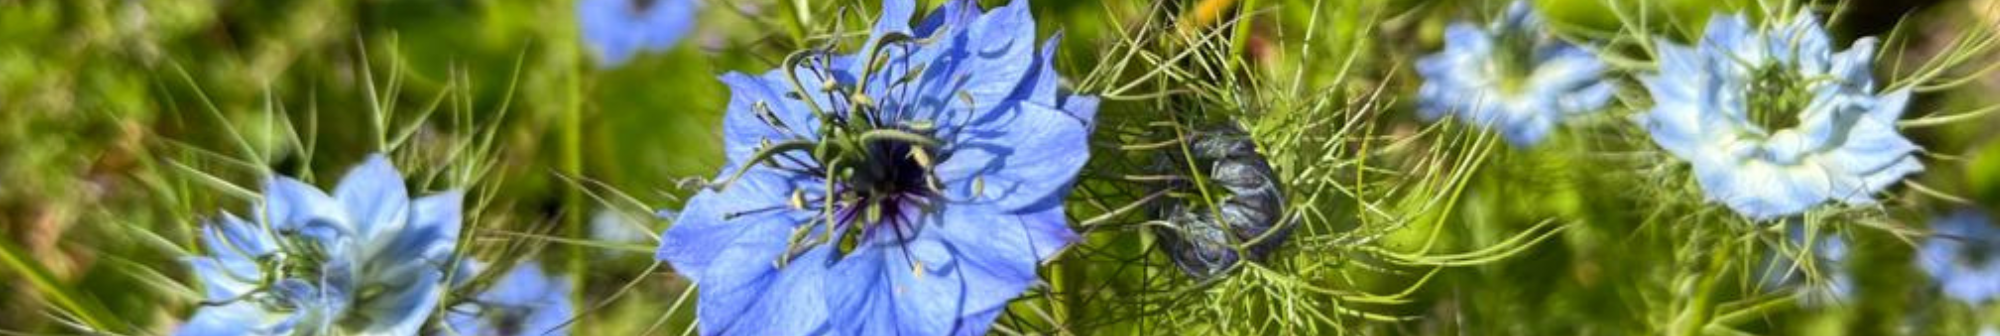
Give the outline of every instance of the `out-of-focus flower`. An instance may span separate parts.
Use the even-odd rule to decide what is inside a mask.
[[[568,323],[574,312],[569,298],[574,286],[558,274],[546,273],[537,263],[524,263],[516,266],[470,301],[451,308],[446,318],[453,332],[460,335],[477,336],[517,336],[568,335]]]
[[[1905,176],[1923,169],[1912,153],[1920,148],[1897,133],[1895,125],[1911,93],[1906,89],[1876,96],[1871,66],[1876,40],[1862,37],[1848,51],[1833,53],[1830,39],[1810,12],[1800,12],[1787,24],[1767,30],[1755,30],[1741,14],[1712,17],[1698,46],[1689,47],[1662,40],[1655,43],[1659,65],[1658,73],[1641,77],[1656,105],[1641,120],[1659,146],[1690,163],[1706,197],[1756,221],[1798,214],[1831,200],[1856,205],[1873,204],[1874,195]]]
[[[1053,67],[1055,39],[1037,44],[1035,22],[1024,0],[985,13],[972,1],[949,1],[914,28],[908,26],[915,7],[911,0],[888,0],[866,43],[853,55],[809,50],[790,57],[779,69],[756,77],[731,72],[721,78],[733,92],[723,127],[727,162],[716,187],[694,196],[665,234],[657,256],[699,285],[698,320],[704,334],[785,335],[818,334],[890,335],[983,334],[1009,301],[1038,281],[1036,266],[1076,240],[1061,204],[1089,153],[1086,141],[1097,98],[1064,94]]]
[[[621,65],[639,53],[669,50],[694,29],[700,4],[697,0],[579,0],[577,4],[577,13],[582,36],[596,56],[601,67],[615,67]]]
[[[1504,18],[1493,22],[1485,31],[1467,22],[1454,23],[1446,29],[1444,50],[1419,60],[1415,69],[1426,79],[1419,92],[1419,108],[1424,118],[1436,120],[1449,113],[1474,124],[1498,129],[1509,142],[1517,146],[1531,146],[1542,140],[1564,118],[1573,114],[1595,111],[1607,105],[1613,93],[1613,86],[1600,78],[1606,66],[1590,51],[1557,38],[1548,32],[1542,19],[1524,0],[1511,4]]]
[[[462,192],[450,191],[411,201],[399,172],[383,156],[375,155],[346,175],[330,196],[301,181],[280,177],[266,183],[264,198],[253,223],[227,213],[206,227],[202,238],[210,254],[188,261],[205,284],[205,304],[177,333],[181,335],[243,335],[416,334],[435,308],[443,289],[444,266],[453,258],[460,227]]]
[[[1984,303],[2000,294],[2000,228],[1996,228],[1991,218],[1984,213],[1976,210],[1961,210],[1934,222],[1932,226],[1935,234],[1924,243],[1919,251],[1919,265],[1934,278],[1947,296],[1969,303]]]

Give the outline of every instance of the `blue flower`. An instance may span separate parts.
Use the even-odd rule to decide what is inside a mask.
[[[269,180],[254,222],[226,213],[206,226],[202,239],[210,255],[189,258],[189,263],[205,284],[206,299],[202,308],[176,333],[182,335],[321,335],[337,333],[409,335],[417,333],[436,306],[442,292],[443,267],[453,256],[460,227],[462,192],[452,191],[411,201],[398,171],[382,156],[376,155],[348,173],[330,196],[301,181],[281,177]]]
[[[1829,38],[1811,14],[1803,11],[1788,24],[1763,32],[1755,31],[1742,15],[1712,17],[1698,46],[1681,46],[1664,40],[1656,42],[1659,73],[1641,77],[1656,105],[1639,119],[1658,145],[1679,158],[1689,161],[1700,185],[1710,201],[1719,202],[1755,221],[1799,214],[1823,202],[1838,201],[1852,205],[1873,204],[1873,196],[1906,175],[1923,170],[1921,165],[1911,154],[1919,148],[1898,133],[1895,125],[1911,93],[1906,89],[1876,96],[1870,67],[1876,42],[1873,38],[1860,38],[1849,51],[1833,53]]]
[[[1077,239],[1061,206],[1073,179],[1089,156],[1086,140],[1098,100],[1064,93],[1052,66],[1055,38],[1037,48],[1035,23],[1024,0],[985,13],[972,1],[950,1],[913,28],[908,25],[915,5],[909,0],[889,0],[866,42],[853,54],[832,54],[819,48],[794,54],[777,70],[755,77],[734,72],[721,77],[733,92],[723,126],[727,162],[714,187],[692,198],[663,236],[657,256],[699,285],[698,321],[705,334],[782,335],[821,334],[983,334],[1007,303],[1038,281],[1037,266]]]
[[[1606,67],[1591,51],[1565,42],[1549,33],[1543,21],[1526,2],[1518,1],[1509,6],[1505,18],[1492,23],[1486,31],[1463,21],[1447,27],[1444,50],[1419,60],[1415,68],[1426,80],[1419,90],[1419,106],[1422,118],[1434,120],[1449,112],[1466,121],[1487,127],[1497,127],[1508,141],[1517,146],[1531,146],[1542,140],[1565,116],[1599,110],[1610,103],[1614,87],[1600,78]]]
[[[569,297],[573,289],[572,283],[556,274],[545,273],[539,265],[534,263],[524,263],[516,266],[471,301],[454,307],[445,319],[453,332],[459,335],[476,336],[517,336],[568,335],[567,323],[574,316]]]
[[[638,53],[667,50],[674,46],[694,28],[700,3],[694,0],[578,0],[576,9],[582,37],[588,44],[602,67],[615,67],[622,64]]]
[[[2000,230],[1986,214],[1973,210],[1961,210],[1933,223],[1935,234],[1924,243],[1919,251],[1920,264],[1939,284],[1948,296],[1968,303],[1983,303],[2000,295]]]

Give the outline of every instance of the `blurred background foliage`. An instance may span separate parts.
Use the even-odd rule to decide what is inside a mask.
[[[582,282],[579,334],[680,334],[692,324],[689,284],[650,259],[654,236],[668,225],[650,212],[678,207],[691,179],[705,177],[722,165],[719,122],[729,92],[714,78],[727,71],[762,72],[807,39],[784,28],[792,8],[770,0],[704,0],[697,30],[671,51],[646,53],[621,66],[600,65],[580,40],[572,2],[559,0],[0,0],[0,229],[1,333],[70,333],[70,320],[124,335],[168,332],[195,306],[199,288],[179,260],[190,253],[199,219],[242,206],[209,178],[247,186],[267,172],[329,180],[368,153],[385,148],[379,134],[411,131],[399,162],[491,167],[492,173],[417,185],[426,190],[472,186],[482,198],[466,253],[484,258],[558,262]],[[1250,128],[1297,196],[1330,195],[1307,203],[1317,215],[1278,260],[1223,283],[1191,284],[1151,249],[1142,231],[1087,228],[1092,241],[1047,269],[1052,288],[1039,289],[1003,317],[1002,332],[1146,333],[1645,334],[1669,322],[1687,236],[1674,225],[1725,225],[1727,216],[1665,213],[1704,209],[1683,186],[1631,174],[1655,163],[1649,142],[1614,113],[1584,122],[1552,145],[1524,151],[1492,144],[1490,137],[1419,122],[1406,95],[1419,85],[1411,61],[1439,48],[1446,23],[1496,14],[1502,2],[1383,0],[1042,1],[1033,3],[1041,37],[1062,33],[1059,68],[1075,90],[1107,96],[1099,152],[1088,176],[1143,169],[1148,155],[1114,148],[1148,134],[1106,132],[1161,119],[1192,123],[1239,122]],[[1912,244],[1893,230],[1838,229],[1855,240],[1859,295],[1847,304],[1774,311],[1734,326],[1758,334],[1970,334],[1973,321],[2000,321],[2000,310],[1942,301],[1911,262]],[[1971,204],[1904,190],[1867,226],[1921,230],[1931,216],[1967,206],[2000,210],[2000,117],[1907,131],[1926,148],[1926,171],[1912,181]],[[1888,53],[1906,56],[1878,64],[1878,76],[1906,76],[1970,27],[2000,26],[1992,0],[1856,0],[1814,4],[1839,18],[1831,28],[1842,46],[1859,36],[1903,35]],[[1709,13],[1755,8],[1750,0],[1535,0],[1567,38],[1603,40],[1630,34],[1614,13],[1638,13],[1668,36],[1689,39]],[[1921,95],[1908,117],[1995,105],[2000,76],[1989,75],[1968,86]],[[853,23],[873,16],[875,5],[861,1],[808,1],[812,16]],[[1145,195],[1086,176],[1077,198],[1130,201]],[[1447,255],[1498,247],[1497,261],[1459,264],[1442,259],[1398,259],[1397,253]],[[1203,58],[1243,70],[1147,77],[1155,69],[1194,69]],[[1127,299],[1190,289],[1210,293],[1157,301]],[[1276,318],[1299,304],[1341,311]],[[1112,207],[1073,206],[1072,219],[1091,219]],[[1332,132],[1302,128],[1352,122],[1367,126]],[[1139,276],[1123,272],[1120,262],[1142,264]],[[378,110],[393,116],[384,126],[371,123]],[[1691,205],[1648,204],[1671,196]],[[477,155],[454,155],[453,148],[476,148]],[[1174,61],[1183,49],[1205,55]],[[1413,192],[1368,191],[1371,184]],[[1431,191],[1454,195],[1438,206]],[[1286,292],[1329,288],[1340,294]],[[1142,60],[1121,64],[1120,51]]]

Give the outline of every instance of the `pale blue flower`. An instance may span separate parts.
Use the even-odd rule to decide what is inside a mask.
[[[914,28],[908,26],[916,6],[909,0],[889,0],[865,43],[856,54],[833,54],[810,50],[791,57],[780,69],[757,76],[732,73],[722,76],[732,93],[723,128],[727,161],[715,187],[693,196],[665,234],[657,256],[699,285],[698,321],[704,335],[846,335],[982,335],[1009,302],[1038,281],[1037,266],[1077,239],[1061,206],[1073,180],[1089,156],[1087,138],[1097,99],[1063,93],[1053,67],[1055,39],[1037,44],[1035,22],[1024,0],[985,13],[972,1],[949,1]]]
[[[1459,22],[1447,27],[1444,50],[1417,61],[1415,70],[1426,79],[1419,91],[1418,102],[1422,118],[1435,120],[1449,113],[1471,123],[1497,129],[1515,146],[1531,146],[1542,140],[1567,116],[1599,110],[1608,104],[1613,94],[1613,86],[1600,78],[1606,66],[1590,51],[1557,38],[1550,33],[1542,19],[1525,1],[1518,1],[1509,6],[1505,17],[1492,23],[1483,30],[1471,23]]]
[[[452,307],[446,319],[453,333],[470,336],[517,336],[568,335],[568,325],[574,314],[570,299],[574,286],[559,274],[547,273],[536,263],[524,263],[514,267],[470,301]]]
[[[600,67],[615,67],[621,65],[639,53],[663,51],[672,48],[694,29],[700,4],[697,0],[578,0],[576,9],[582,37],[598,60]]]
[[[1947,296],[1969,303],[1984,303],[2000,295],[2000,229],[1985,213],[1974,210],[1961,210],[1935,222],[1931,225],[1936,234],[1924,243],[1919,251],[1919,265],[1936,280]]]
[[[268,181],[254,222],[227,213],[205,226],[202,239],[209,254],[188,260],[204,284],[206,298],[203,307],[176,332],[181,335],[328,335],[332,334],[415,335],[435,308],[442,291],[443,267],[453,256],[460,227],[462,192],[452,191],[411,201],[398,171],[379,154],[348,173],[331,195],[297,180],[281,177]]]
[[[1689,47],[1662,40],[1656,43],[1659,73],[1641,77],[1656,105],[1640,119],[1657,145],[1689,162],[1708,200],[1718,202],[1753,220],[1766,220],[1798,214],[1830,200],[1853,205],[1874,204],[1874,195],[1909,174],[1923,170],[1913,153],[1920,148],[1897,133],[1896,124],[1911,93],[1905,89],[1877,96],[1870,66],[1877,41],[1863,37],[1849,50],[1834,54],[1829,37],[1809,12],[1800,12],[1787,24],[1764,30],[1754,29],[1742,15],[1712,17],[1698,46]]]

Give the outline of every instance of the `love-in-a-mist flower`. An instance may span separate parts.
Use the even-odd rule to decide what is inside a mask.
[[[1419,109],[1422,117],[1434,120],[1450,114],[1470,123],[1499,130],[1506,140],[1517,146],[1529,146],[1541,142],[1566,116],[1603,109],[1612,99],[1613,86],[1600,77],[1607,67],[1590,51],[1562,40],[1549,32],[1542,18],[1523,0],[1509,5],[1504,18],[1490,23],[1486,30],[1467,22],[1454,23],[1446,29],[1444,50],[1418,60],[1416,70],[1425,80],[1419,90]]]
[[[672,48],[695,27],[697,11],[701,8],[698,0],[578,0],[576,9],[582,37],[602,67],[615,67],[621,65],[639,53],[661,51]]]
[[[789,56],[779,69],[756,77],[733,72],[722,77],[732,94],[724,122],[726,164],[713,187],[692,197],[665,234],[657,256],[699,286],[698,322],[704,334],[777,335],[827,334],[892,335],[983,334],[1007,303],[1038,281],[1037,265],[1077,239],[1063,211],[1063,198],[1089,154],[1086,139],[1098,100],[1061,91],[1053,66],[1055,39],[1037,44],[1035,22],[1024,0],[985,13],[972,1],[949,1],[915,27],[908,25],[915,7],[911,0],[888,0],[868,39],[853,54],[833,54],[821,48]]]
[[[1753,220],[1765,220],[1798,214],[1831,200],[1857,206],[1874,203],[1874,195],[1908,174],[1923,170],[1912,153],[1920,149],[1897,132],[1895,123],[1903,111],[1911,91],[1902,89],[1877,96],[1871,66],[1876,41],[1872,38],[1858,39],[1848,51],[1834,53],[1830,47],[1832,41],[1810,12],[1801,12],[1782,25],[1757,30],[1741,14],[1711,17],[1703,37],[1692,47],[1657,40],[1658,73],[1641,77],[1656,105],[1639,119],[1659,146],[1690,164],[1708,200],[1718,202]]]
[[[519,336],[568,335],[568,321],[574,316],[570,298],[574,286],[559,274],[547,273],[536,263],[524,263],[516,266],[480,292],[474,299],[450,308],[446,320],[453,334],[472,336]],[[469,273],[458,276],[470,277]]]
[[[198,312],[177,331],[181,335],[408,335],[417,333],[435,308],[444,288],[443,271],[453,256],[460,228],[462,192],[453,190],[411,201],[399,172],[383,156],[375,155],[346,174],[331,196],[302,181],[281,177],[266,182],[262,201],[248,221],[227,212],[205,226],[202,238],[208,255],[193,257],[188,261],[205,285],[206,298]]]
[[[1986,213],[1974,210],[1963,210],[1933,222],[1934,236],[1928,238],[1919,251],[1919,265],[1932,276],[1948,297],[1970,303],[1984,303],[2000,295],[2000,230]]]

